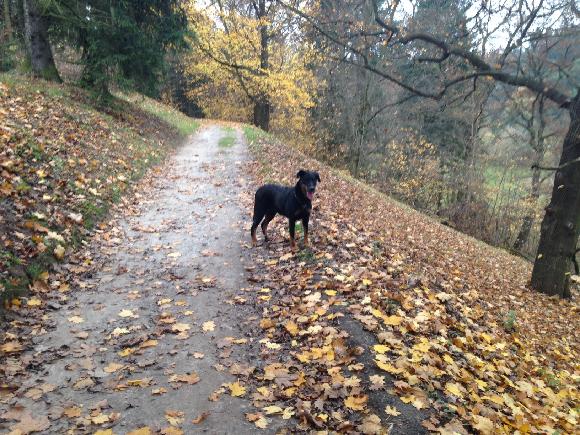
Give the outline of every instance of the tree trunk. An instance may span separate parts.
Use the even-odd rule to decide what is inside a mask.
[[[551,201],[546,210],[542,224],[539,244],[531,280],[531,286],[538,291],[551,295],[557,295],[561,297],[570,297],[570,278],[572,263],[580,230],[580,162],[569,163],[576,159],[580,159],[580,91],[579,89],[570,107],[570,127],[564,140],[562,153],[559,165],[560,169],[556,171]]]
[[[31,68],[34,75],[49,80],[60,82],[61,80],[55,65],[53,56],[48,37],[48,23],[46,17],[43,16],[35,0],[23,0],[25,32],[25,40],[30,62]]]
[[[13,32],[10,13],[10,3],[9,5],[10,0],[4,0],[3,4],[4,22],[4,34],[7,42],[11,42],[13,38]]]
[[[254,117],[253,124],[265,131],[269,131],[271,106],[267,96],[265,93],[257,97],[254,106]],[[263,23],[259,26],[260,36],[260,63],[261,73],[265,74],[269,67],[269,46],[268,48],[269,40],[267,24]],[[258,20],[265,19],[267,14],[266,7],[266,0],[259,0],[256,12],[256,16]]]
[[[269,131],[270,115],[270,105],[266,99],[259,99],[254,105],[254,109],[253,124],[258,127],[265,131]]]

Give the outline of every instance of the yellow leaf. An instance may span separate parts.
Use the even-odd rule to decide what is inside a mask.
[[[0,351],[7,353],[18,352],[22,350],[22,346],[19,342],[15,341],[10,341],[0,345]]]
[[[445,390],[455,396],[461,398],[463,397],[463,393],[461,391],[461,387],[459,384],[455,383],[447,383],[445,386]]]
[[[472,417],[474,422],[473,427],[478,430],[480,434],[486,435],[495,433],[495,426],[492,420],[486,417],[479,415],[473,415]]]
[[[39,299],[35,297],[33,297],[27,301],[27,306],[36,307],[36,306],[40,306],[42,303],[43,302]]]
[[[256,420],[254,422],[255,426],[261,429],[263,429],[267,428],[268,424],[268,420],[263,416],[261,416]]]
[[[134,314],[132,310],[126,309],[124,309],[120,311],[118,315],[121,317],[125,318],[129,317],[134,318],[138,317],[138,316]]]
[[[117,337],[124,334],[128,334],[130,332],[129,329],[122,327],[118,327],[114,329],[112,333],[113,336]]]
[[[207,321],[203,323],[202,328],[204,332],[209,332],[214,331],[215,327],[215,323],[212,321]]]
[[[397,407],[386,406],[385,411],[386,414],[393,416],[399,416],[401,413],[395,408]]]
[[[129,432],[128,431],[126,435],[152,435],[151,429],[148,427],[143,427]]]
[[[90,418],[93,424],[103,424],[109,421],[109,416],[105,414],[100,414],[98,415]]]
[[[403,319],[402,317],[394,315],[390,316],[388,316],[383,318],[384,323],[387,325],[393,326],[397,326],[400,325]]]
[[[93,435],[114,435],[114,433],[112,429],[105,429],[101,430],[97,430]]]
[[[281,407],[277,406],[266,406],[268,407],[264,407],[263,409],[266,415],[276,414],[280,414],[283,413],[283,409]]]
[[[143,342],[139,345],[139,348],[144,348],[153,347],[157,346],[158,342],[158,340],[154,339],[150,339]]]
[[[234,382],[236,383],[225,384],[230,390],[230,394],[234,397],[241,397],[245,395],[246,393],[246,388],[238,382]]]
[[[290,320],[284,325],[285,328],[292,336],[296,336],[298,334],[299,330],[299,329],[296,323]]]
[[[382,354],[386,353],[390,348],[389,346],[377,344],[378,345],[374,345],[373,348],[377,353]]]
[[[295,414],[294,409],[293,407],[286,407],[283,411],[282,417],[284,420],[288,420],[289,419]]]
[[[375,360],[376,365],[383,370],[392,374],[397,374],[402,372],[402,370],[398,368],[389,363],[385,363],[377,360]]]
[[[107,373],[113,373],[124,367],[124,366],[125,365],[112,362],[104,368],[104,371]]]
[[[82,317],[78,316],[71,316],[73,317],[69,317],[68,320],[69,322],[79,324],[84,322],[84,319]]]
[[[268,318],[264,318],[260,320],[260,327],[263,329],[268,329],[274,326],[274,322],[270,319]]]
[[[53,252],[55,256],[58,260],[62,260],[64,258],[65,252],[65,248],[61,245],[60,244],[56,246]]]
[[[122,357],[125,357],[130,355],[135,352],[136,349],[132,348],[126,348],[118,352],[118,355]]]
[[[325,290],[325,292],[324,293],[329,296],[334,296],[338,293],[337,292],[336,290]]]
[[[367,403],[368,398],[366,395],[356,396],[352,395],[346,398],[344,402],[344,403],[347,408],[354,410],[361,411],[365,409],[366,401]]]

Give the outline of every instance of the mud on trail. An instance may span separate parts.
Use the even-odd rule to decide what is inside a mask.
[[[92,257],[98,265],[90,278],[80,281],[80,288],[71,288],[67,301],[54,301],[45,316],[46,329],[33,338],[31,347],[16,358],[7,359],[7,378],[3,382],[7,388],[0,399],[0,432],[27,433],[37,431],[43,433],[126,433],[141,428],[149,428],[151,432],[182,433],[255,433],[256,427],[243,416],[251,410],[244,382],[254,369],[248,355],[251,338],[246,323],[254,314],[242,297],[245,283],[241,240],[246,238],[238,196],[247,187],[242,170],[247,151],[238,132],[234,143],[220,144],[227,131],[215,125],[206,125],[165,164],[143,183],[136,193],[136,203],[115,217],[114,223],[95,237]]]

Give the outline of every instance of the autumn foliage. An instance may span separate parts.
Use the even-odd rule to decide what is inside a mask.
[[[314,49],[307,44],[295,44],[287,34],[286,20],[258,19],[244,15],[239,10],[198,9],[192,4],[188,12],[189,19],[195,31],[195,37],[192,43],[192,51],[186,56],[186,71],[193,86],[188,93],[202,109],[207,117],[236,121],[251,122],[253,106],[257,97],[264,96],[272,106],[272,130],[279,132],[305,132],[309,130],[308,111],[314,104],[313,97],[317,86],[312,67],[315,57]],[[262,69],[260,55],[260,29],[262,25],[268,26],[270,36],[268,49],[269,67]]]

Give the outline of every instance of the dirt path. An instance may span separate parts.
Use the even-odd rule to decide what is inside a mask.
[[[147,426],[154,432],[172,426],[181,428],[184,433],[256,433],[256,428],[243,417],[250,409],[248,397],[233,397],[223,383],[242,382],[251,369],[243,354],[252,338],[243,331],[245,321],[253,315],[238,295],[245,282],[240,241],[244,236],[238,197],[245,184],[241,171],[246,151],[238,131],[233,146],[219,146],[219,139],[229,133],[217,126],[206,126],[168,162],[150,188],[141,191],[136,211],[128,210],[118,222],[115,230],[102,235],[101,258],[106,257],[104,264],[85,284],[85,288],[72,290],[67,304],[48,314],[54,327],[36,338],[34,348],[23,355],[29,377],[20,381],[20,387],[9,402],[0,405],[1,431],[25,428],[30,419],[47,433],[65,433],[68,429],[78,433],[93,433],[100,429],[112,428],[116,435]],[[206,412],[210,414],[200,424],[191,422]]]

